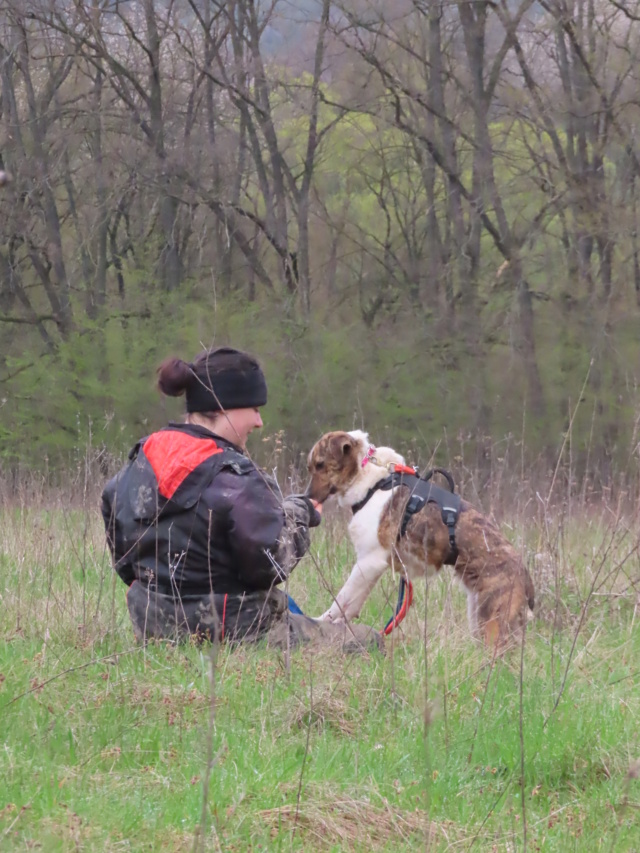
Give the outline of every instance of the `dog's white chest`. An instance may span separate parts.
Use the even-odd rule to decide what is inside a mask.
[[[382,513],[392,494],[392,491],[379,491],[374,493],[364,507],[354,515],[349,525],[349,534],[358,555],[363,555],[381,547],[378,537],[379,526]]]

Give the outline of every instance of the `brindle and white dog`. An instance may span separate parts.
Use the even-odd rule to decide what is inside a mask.
[[[409,520],[404,537],[398,536],[410,490],[402,485],[387,491],[375,491],[365,505],[354,514],[349,525],[349,532],[356,551],[356,562],[349,577],[331,607],[319,618],[331,621],[348,621],[357,616],[370,592],[383,573],[392,563],[412,580],[437,573],[450,555],[449,535],[437,503],[428,503]],[[534,590],[531,578],[516,550],[489,519],[462,500],[455,533],[458,555],[453,569],[467,592],[469,622],[472,632],[490,645],[501,645],[510,637],[521,632],[529,610],[534,607]],[[366,433],[337,431],[325,434],[309,452],[308,466],[311,477],[307,495],[322,504],[330,495],[336,495],[340,506],[352,507],[362,501],[373,486],[386,477],[395,464],[404,464],[404,458],[388,447],[372,448]]]

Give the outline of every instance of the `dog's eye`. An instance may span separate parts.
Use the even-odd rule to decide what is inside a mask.
[[[322,461],[318,462],[317,462],[315,466],[316,471],[319,471],[324,469],[324,464],[326,464]]]

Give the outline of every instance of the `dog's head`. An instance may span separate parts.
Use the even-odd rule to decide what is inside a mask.
[[[362,460],[366,452],[368,441],[366,434],[359,431],[352,433],[335,431],[324,434],[310,451],[308,458],[308,468],[311,478],[307,493],[312,499],[322,503],[331,495],[344,493],[360,474]]]

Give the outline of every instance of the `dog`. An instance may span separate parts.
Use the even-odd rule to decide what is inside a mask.
[[[307,460],[310,479],[306,495],[321,504],[334,494],[340,506],[356,508],[348,528],[356,553],[356,562],[349,577],[329,609],[318,618],[331,621],[348,621],[358,616],[367,597],[386,569],[393,564],[404,572],[409,580],[436,575],[445,563],[451,563],[467,594],[467,612],[471,631],[489,646],[502,646],[513,636],[521,636],[528,613],[534,606],[534,588],[530,575],[517,552],[493,522],[465,501],[461,499],[455,527],[455,546],[453,550],[449,530],[436,503],[428,502],[408,520],[404,534],[399,536],[411,490],[402,484],[388,490],[374,490],[396,465],[406,468],[404,458],[389,447],[373,447],[367,433],[358,430],[350,432],[336,431],[327,433],[312,447]]]

